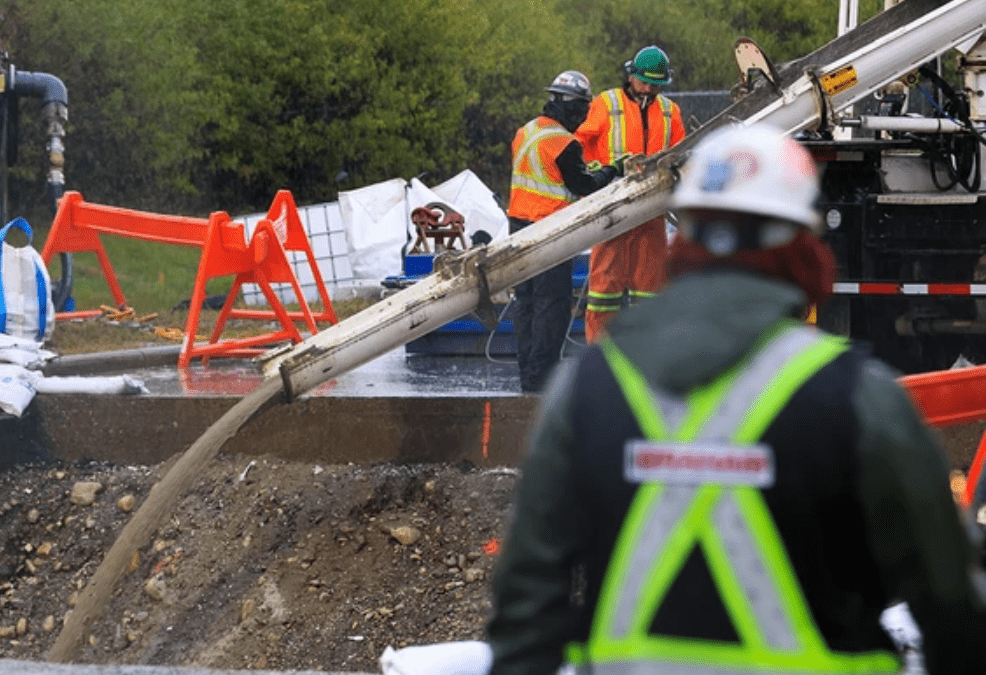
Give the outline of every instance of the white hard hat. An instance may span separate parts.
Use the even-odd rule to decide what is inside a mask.
[[[571,70],[565,71],[556,76],[550,85],[544,90],[565,97],[561,100],[569,100],[573,99],[582,100],[588,102],[592,100],[592,95],[590,82],[587,76],[578,71]]]
[[[807,227],[817,234],[821,233],[821,217],[815,206],[819,193],[818,171],[811,155],[803,146],[786,136],[777,128],[764,124],[756,124],[745,127],[735,126],[715,130],[698,143],[683,168],[680,182],[671,198],[670,206],[676,213],[696,209],[704,209],[760,215],[773,219],[788,221]]]

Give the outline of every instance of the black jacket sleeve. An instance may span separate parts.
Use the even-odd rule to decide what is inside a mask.
[[[575,195],[584,196],[592,193],[610,183],[617,174],[616,166],[605,166],[597,172],[590,171],[584,162],[582,146],[577,140],[573,140],[556,158],[556,163],[562,175],[566,188]]]

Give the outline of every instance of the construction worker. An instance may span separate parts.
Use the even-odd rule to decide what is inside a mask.
[[[929,674],[983,672],[986,637],[983,572],[951,496],[944,454],[887,365],[798,319],[808,303],[824,301],[835,278],[834,257],[820,239],[815,166],[805,149],[770,126],[720,129],[696,145],[671,202],[682,223],[669,255],[669,283],[661,294],[614,318],[604,338],[553,375],[518,488],[512,520],[493,578],[494,614],[487,628],[494,654],[491,675],[553,675],[564,660],[597,674],[664,675],[898,673],[902,662],[879,621],[884,607],[904,600],[921,631]]]
[[[667,55],[659,47],[651,45],[640,49],[633,59],[623,64],[626,77],[622,87],[605,91],[593,100],[587,118],[576,133],[585,148],[586,163],[610,164],[627,155],[651,155],[675,145],[686,136],[679,107],[660,92],[672,82],[672,73]],[[590,257],[589,284],[585,321],[586,341],[592,343],[598,340],[606,323],[620,308],[625,301],[631,304],[651,295],[664,283],[667,246],[666,223],[660,216],[593,248]]]
[[[509,207],[507,211],[511,233],[518,231],[608,184],[619,172],[616,166],[607,165],[591,173],[583,162],[582,146],[573,134],[585,118],[592,97],[589,79],[578,71],[565,71],[557,76],[546,90],[549,96],[541,115],[517,130],[512,146],[512,175]],[[516,286],[514,324],[521,389],[525,392],[540,392],[551,370],[559,360],[571,318],[573,262],[566,261]]]

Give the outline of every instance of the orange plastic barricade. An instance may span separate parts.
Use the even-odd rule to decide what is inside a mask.
[[[108,206],[85,203],[79,192],[68,192],[61,198],[58,211],[42,252],[45,263],[61,252],[92,252],[96,254],[108,286],[118,307],[126,305],[126,300],[100,239],[105,234],[169,244],[199,247],[202,251],[191,299],[184,340],[178,364],[183,367],[199,356],[205,364],[210,356],[244,356],[256,354],[261,346],[289,339],[296,343],[303,339],[294,322],[302,319],[311,333],[318,333],[317,321],[338,322],[290,191],[278,191],[267,216],[259,221],[251,238],[247,242],[244,224],[233,222],[225,212],[215,212],[207,219],[155,214]],[[206,296],[206,283],[212,278],[231,275],[235,278],[208,343],[195,344],[202,304]],[[312,313],[286,254],[287,250],[305,252],[324,310]],[[260,335],[219,341],[228,318],[278,320],[281,329]],[[247,310],[232,307],[243,283],[258,284],[272,310]],[[272,288],[272,283],[290,283],[301,310],[288,312]],[[59,318],[99,315],[101,309],[59,314]]]
[[[909,375],[900,378],[900,382],[908,391],[927,422],[934,427],[944,427],[986,420],[986,366],[973,367]],[[967,508],[972,504],[986,458],[986,434],[984,432],[968,475],[965,490],[961,500],[963,507]]]

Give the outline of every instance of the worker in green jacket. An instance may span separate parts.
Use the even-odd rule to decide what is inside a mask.
[[[986,672],[986,588],[976,546],[951,497],[944,453],[888,367],[845,342],[801,321],[807,306],[825,301],[835,277],[834,257],[818,236],[822,227],[814,205],[819,186],[814,163],[804,148],[769,126],[755,125],[716,131],[695,147],[671,201],[681,229],[669,259],[670,284],[663,293],[617,316],[608,326],[609,337],[560,369],[549,385],[518,489],[512,522],[494,577],[494,613],[487,629],[495,656],[490,675],[551,675],[565,662],[597,675],[661,675],[897,673],[901,657],[879,621],[885,607],[905,601],[920,630],[929,674]]]

